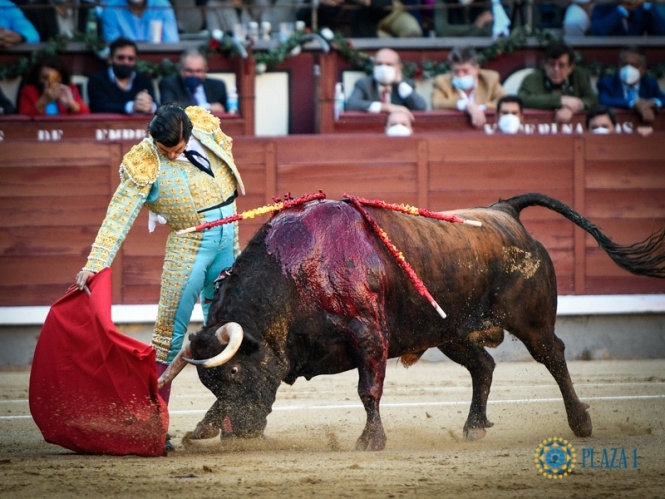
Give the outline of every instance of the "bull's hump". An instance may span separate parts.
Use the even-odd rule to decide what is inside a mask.
[[[306,297],[313,303],[320,303],[329,311],[342,314],[351,313],[358,305],[358,300],[364,301],[375,280],[369,278],[379,270],[380,263],[377,254],[376,241],[359,213],[348,203],[328,201],[314,203],[301,209],[283,212],[271,222],[271,227],[266,236],[266,249],[276,260],[284,276],[293,280],[302,298]]]

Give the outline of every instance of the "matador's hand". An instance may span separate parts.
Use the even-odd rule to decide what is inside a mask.
[[[76,284],[79,290],[82,290],[90,277],[94,276],[94,272],[82,270],[76,275],[75,282],[76,280],[75,285]]]

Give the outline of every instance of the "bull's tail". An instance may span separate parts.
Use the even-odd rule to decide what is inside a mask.
[[[593,236],[601,248],[606,251],[615,263],[626,270],[634,274],[661,278],[665,277],[665,227],[656,231],[644,240],[631,245],[622,246],[617,244],[610,239],[595,225],[564,203],[542,194],[534,193],[530,193],[499,201],[496,206],[505,203],[512,207],[518,214],[525,208],[532,206],[541,206],[554,211],[562,215]]]

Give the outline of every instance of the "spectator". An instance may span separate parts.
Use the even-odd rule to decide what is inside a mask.
[[[422,29],[417,19],[408,11],[404,7],[403,3],[390,0],[320,0],[317,12],[319,27],[328,27],[332,30],[342,32],[343,35],[358,38],[374,38],[378,36],[389,37],[422,37]],[[305,0],[306,8],[302,8],[298,13],[298,19],[304,21],[308,27],[311,27],[311,0]]]
[[[208,0],[207,5],[207,15],[206,19],[207,29],[211,32],[218,29],[228,34],[234,34],[235,26],[245,26],[250,22],[259,22],[261,10],[256,6],[254,0],[246,2],[239,0]]]
[[[70,38],[74,38],[75,34],[85,32],[87,17],[89,8],[94,8],[90,5],[86,8],[80,8],[79,0],[30,0],[22,4],[31,7],[23,9],[26,17],[34,26],[38,32],[41,40],[44,41],[54,39],[59,36],[64,36]]]
[[[413,117],[411,113],[403,109],[399,109],[389,113],[386,120],[385,134],[389,136],[410,136],[413,132]]]
[[[206,57],[193,47],[181,53],[179,74],[163,78],[159,84],[161,102],[176,102],[182,107],[197,105],[215,113],[224,113],[227,100],[226,86],[223,81],[205,77],[208,69]]]
[[[602,3],[596,5],[591,15],[591,30],[594,36],[642,36],[643,34],[665,36],[665,20],[658,9],[654,9],[651,3],[640,0],[619,0],[610,4]]]
[[[555,120],[560,123],[569,123],[576,112],[580,112],[597,103],[597,97],[593,90],[588,72],[582,68],[576,67],[574,60],[574,53],[572,49],[563,43],[549,45],[544,56],[544,65],[525,77],[518,92],[526,108],[545,109],[555,110]]]
[[[500,75],[497,71],[480,69],[475,50],[469,47],[456,47],[450,53],[448,59],[451,65],[451,73],[437,76],[433,81],[432,109],[456,109],[467,113],[471,120],[472,125],[477,128],[483,127],[486,122],[485,109],[490,108],[495,108],[497,100],[506,93],[500,83]]]
[[[87,114],[91,112],[88,107],[83,101],[76,85],[72,84],[70,73],[57,56],[47,56],[36,62],[31,68],[19,93],[18,100],[18,108],[19,114],[30,116],[55,115],[66,115]]]
[[[589,109],[586,116],[586,127],[589,132],[600,134],[607,134],[616,132],[617,121],[616,117],[611,108],[603,105],[596,104]]]
[[[17,6],[9,0],[0,0],[0,50],[5,50],[22,43],[36,43],[40,42],[40,38],[36,29]]]
[[[496,113],[497,119],[497,127],[500,132],[506,134],[515,134],[519,132],[523,124],[524,119],[523,112],[523,103],[521,97],[514,95],[505,95],[498,100]]]
[[[619,55],[620,67],[618,74],[611,76],[605,76],[599,79],[598,84],[599,102],[604,105],[617,108],[632,109],[637,113],[642,121],[652,123],[655,119],[655,110],[662,108],[665,101],[665,95],[661,90],[656,79],[646,75],[647,65],[646,57],[641,49],[637,47],[630,47],[621,50]]]
[[[586,35],[590,28],[591,24],[590,17],[594,4],[589,0],[572,0],[572,3],[566,8],[563,21],[563,35],[569,37],[581,37]]]
[[[168,0],[108,0],[102,12],[102,29],[104,38],[108,43],[120,37],[129,39],[135,42],[152,42],[151,26],[154,22],[161,23],[161,43],[179,43],[178,29],[174,12]]]
[[[257,4],[262,8],[260,15],[261,22],[269,22],[274,29],[278,29],[282,23],[292,24],[294,25],[297,19],[298,7],[303,3],[302,0],[257,0]]]
[[[13,103],[4,93],[0,87],[0,115],[10,115],[16,113],[16,109]]]
[[[362,78],[357,81],[351,94],[346,103],[345,110],[365,111],[374,113],[383,112],[390,112],[400,109],[411,111],[416,110],[425,110],[427,106],[425,99],[415,92],[413,81],[403,79],[401,62],[398,53],[391,49],[383,48],[376,53],[374,63],[373,75]]]
[[[481,0],[436,0],[435,4],[434,23],[436,35],[439,37],[459,37],[474,36],[472,37],[492,36],[493,29],[494,17],[487,1]]]
[[[133,114],[138,113],[151,114],[155,112],[157,105],[153,83],[151,78],[135,71],[137,55],[137,47],[134,41],[123,38],[119,38],[109,45],[108,68],[91,76],[88,82],[88,93],[91,111],[95,113],[118,113]]]

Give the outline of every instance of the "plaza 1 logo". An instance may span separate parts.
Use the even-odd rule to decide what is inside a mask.
[[[568,475],[575,468],[577,458],[575,449],[568,441],[558,437],[549,437],[539,444],[534,455],[534,461],[539,472],[545,477],[549,479],[560,479]]]

